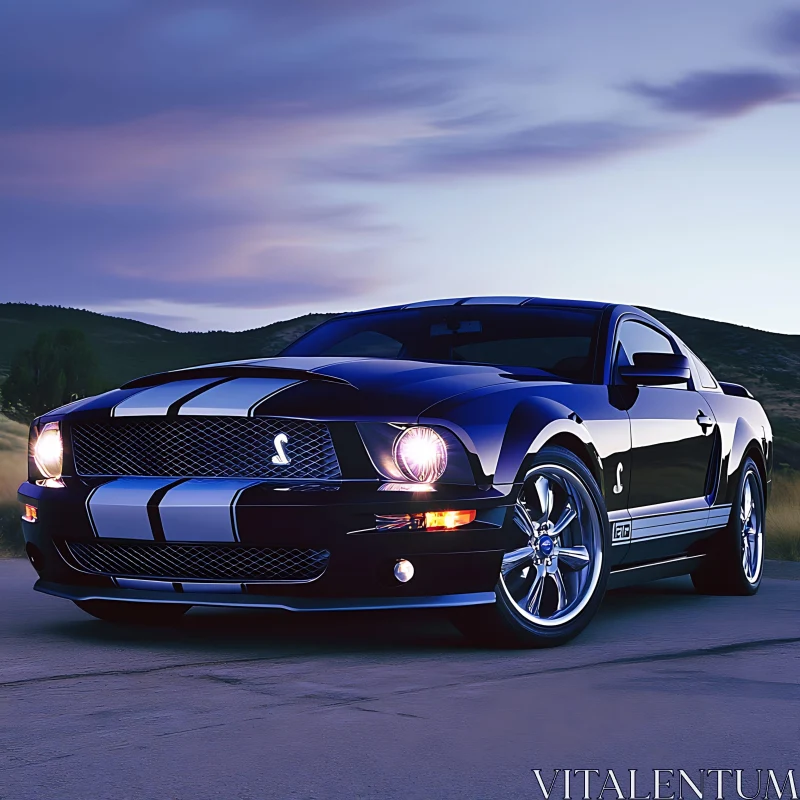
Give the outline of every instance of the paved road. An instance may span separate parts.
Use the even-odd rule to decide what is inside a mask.
[[[257,612],[193,611],[175,631],[122,630],[84,616],[67,602],[31,593],[32,569],[22,560],[0,560],[0,798],[19,800],[175,799],[354,798],[542,798],[532,768],[613,769],[618,776],[630,769],[758,768],[800,772],[800,581],[768,579],[757,598],[711,598],[696,596],[683,578],[610,594],[590,628],[569,647],[539,652],[497,652],[468,648],[444,619],[434,614],[341,614],[315,617]]]

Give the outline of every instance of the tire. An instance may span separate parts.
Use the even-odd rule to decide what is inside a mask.
[[[704,565],[690,575],[697,591],[703,594],[750,596],[758,592],[763,574],[764,540],[766,509],[764,489],[761,475],[754,461],[749,457],[743,462],[735,499],[728,524],[713,540]]]
[[[74,601],[76,606],[88,614],[100,620],[117,624],[159,626],[167,626],[175,623],[190,609],[191,605],[177,604],[145,603],[102,600],[89,600],[85,601]]]
[[[568,449],[551,445],[537,454],[525,479],[515,511],[514,521],[520,530],[520,547],[506,554],[496,588],[496,604],[455,610],[451,620],[464,635],[483,644],[512,647],[549,647],[563,644],[581,632],[595,615],[602,601],[609,575],[610,528],[606,507],[596,480],[583,462]]]

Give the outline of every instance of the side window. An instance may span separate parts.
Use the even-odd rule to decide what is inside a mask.
[[[718,387],[718,383],[709,370],[697,356],[691,351],[689,351],[695,366],[701,387],[705,389],[715,389]]]
[[[624,320],[618,331],[615,369],[621,366],[631,366],[635,355],[639,353],[659,353],[672,354],[676,351],[667,337],[653,328],[643,323],[632,320]],[[676,384],[667,388],[687,389],[687,384]]]

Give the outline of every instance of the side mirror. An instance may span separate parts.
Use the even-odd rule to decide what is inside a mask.
[[[627,384],[645,386],[662,386],[689,382],[691,375],[691,370],[688,358],[678,354],[654,353],[639,353],[633,356],[634,366],[619,366],[619,374]]]

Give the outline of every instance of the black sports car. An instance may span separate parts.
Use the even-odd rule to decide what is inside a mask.
[[[41,416],[32,426],[28,481],[20,487],[27,553],[40,578],[36,590],[70,599],[95,617],[115,621],[164,622],[195,606],[267,607],[293,611],[449,607],[456,625],[473,636],[518,645],[555,645],[577,634],[595,614],[606,588],[689,573],[700,592],[748,595],[757,592],[762,574],[765,511],[772,473],[772,432],[763,409],[742,386],[719,382],[676,336],[651,316],[631,306],[528,298],[488,297],[433,301],[342,315],[309,332],[277,357],[211,365],[148,376]]]

